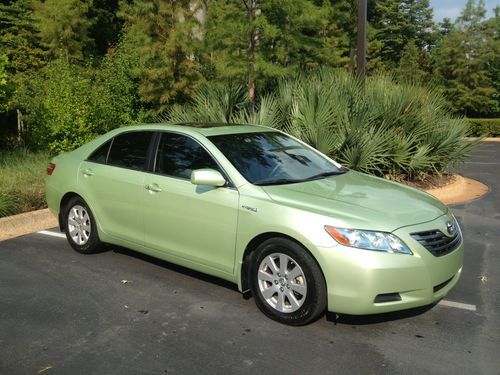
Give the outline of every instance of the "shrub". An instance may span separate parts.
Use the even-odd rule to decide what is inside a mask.
[[[16,206],[15,202],[14,197],[3,192],[1,192],[0,195],[0,217],[8,216],[16,212]]]
[[[500,118],[486,118],[482,119],[466,119],[470,125],[471,130],[470,135],[475,136],[500,137]]]
[[[29,130],[30,145],[40,149],[48,149],[53,153],[58,153],[74,149],[99,135],[117,127],[131,124],[136,116],[136,107],[135,84],[130,74],[133,61],[119,52],[106,56],[98,69],[71,64],[63,58],[49,62],[39,73],[32,83],[26,86],[21,102],[25,108],[25,121]]]
[[[281,82],[275,91],[261,98],[254,113],[249,113],[246,95],[241,95],[241,90],[232,86],[225,90],[215,89],[206,87],[199,91],[190,105],[174,108],[162,118],[172,122],[211,121],[261,124],[281,129],[299,138],[345,165],[357,170],[398,180],[404,179],[413,180],[445,172],[449,166],[462,161],[478,142],[469,142],[464,139],[468,134],[468,124],[466,120],[451,116],[443,97],[430,89],[413,84],[396,84],[389,77],[379,76],[368,78],[363,89],[356,78],[344,73],[324,70],[316,73]]]
[[[0,152],[0,217],[38,209],[46,207],[44,191],[45,172],[49,157],[47,153],[43,152],[31,152],[25,149],[19,149],[15,151]]]

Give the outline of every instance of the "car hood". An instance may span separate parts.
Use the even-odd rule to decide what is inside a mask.
[[[401,227],[417,224],[433,220],[448,212],[447,207],[437,199],[426,193],[408,186],[353,171],[343,174],[306,182],[282,185],[262,186],[271,199],[277,203],[331,217],[332,221],[324,224],[361,229],[385,231],[391,232]]]

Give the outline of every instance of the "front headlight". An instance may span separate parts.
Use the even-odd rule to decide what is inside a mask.
[[[339,243],[346,246],[368,250],[381,251],[391,253],[396,253],[412,255],[413,253],[400,238],[390,233],[352,229],[346,229],[329,226],[324,226],[327,233]]]

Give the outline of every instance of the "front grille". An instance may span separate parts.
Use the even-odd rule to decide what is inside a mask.
[[[430,252],[437,257],[445,255],[453,251],[460,245],[461,241],[461,236],[458,231],[452,238],[447,236],[439,230],[432,230],[434,231],[429,231],[414,233],[410,235],[416,240]]]

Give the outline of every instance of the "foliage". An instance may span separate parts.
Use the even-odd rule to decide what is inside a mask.
[[[500,137],[500,118],[484,118],[482,119],[467,119],[471,129],[470,134],[472,136],[481,136],[496,137]]]
[[[1,55],[0,53],[0,113],[5,111],[7,108],[6,100],[7,92],[7,75],[8,59],[6,55]]]
[[[475,144],[464,140],[469,131],[466,120],[450,116],[443,98],[432,90],[413,84],[396,84],[388,77],[378,75],[367,80],[364,92],[356,78],[345,73],[323,70],[315,74],[281,82],[276,91],[262,98],[253,114],[248,112],[246,104],[247,98],[241,94],[241,88],[231,86],[226,90],[201,89],[196,95],[193,103],[173,111],[168,119],[173,122],[214,121],[263,124],[284,130],[351,168],[365,172],[397,179],[416,179],[445,172],[450,165],[458,163],[466,157]]]
[[[45,170],[49,158],[46,152],[33,153],[25,149],[18,149],[20,150],[9,152],[0,152],[0,174],[2,177],[0,180],[0,217],[38,209],[46,207],[44,192]]]
[[[368,3],[368,19],[370,23],[369,34],[368,59],[368,66],[371,71],[394,69],[398,66],[403,52],[408,43],[413,41],[421,52],[430,48],[433,44],[434,36],[431,31],[434,25],[432,19],[432,10],[429,6],[429,0],[388,0],[384,1],[376,1]]]
[[[173,2],[164,0],[144,0],[131,3],[122,2],[122,7],[119,14],[125,21],[127,27],[126,31],[134,35],[129,39],[134,39],[141,43],[137,45],[141,57],[145,62],[144,68],[140,73],[140,94],[144,102],[149,103],[152,113],[164,111],[167,105],[177,102],[185,102],[201,80],[200,65],[197,59],[198,32],[200,24],[197,15],[199,10],[197,3],[187,0]]]
[[[343,66],[348,62],[349,36],[344,27],[349,27],[346,13],[350,13],[350,8],[346,1],[336,2],[334,7],[328,2],[316,2],[308,0],[285,1],[281,0],[252,1],[230,0],[215,0],[208,3],[204,36],[207,65],[213,67],[214,75],[226,81],[237,80],[248,84],[249,96],[252,102],[256,92],[263,92],[267,88],[272,87],[278,79],[293,76],[297,71],[317,68],[322,65],[335,66]],[[342,17],[342,25],[337,24],[335,17]]]
[[[399,81],[404,82],[408,82],[423,83],[428,74],[422,67],[424,65],[425,54],[419,50],[417,46],[412,39],[405,47],[402,53],[397,69],[395,69],[395,74]]]
[[[445,96],[453,107],[454,111],[471,117],[483,115],[498,115],[500,108],[497,88],[498,72],[498,57],[500,53],[500,44],[498,32],[491,29],[500,22],[497,15],[494,22],[489,26],[483,22],[485,10],[481,2],[475,6],[475,0],[468,0],[466,7],[457,21],[456,29],[448,33],[441,41],[433,53],[434,64],[434,73],[438,84],[442,89]]]
[[[97,136],[111,129],[131,123],[135,117],[133,91],[135,86],[127,74],[133,61],[128,61],[118,52],[104,59],[101,70],[96,75],[92,68],[75,65],[68,62],[63,58],[51,62],[43,69],[24,95],[27,108],[26,122],[29,128],[32,144],[36,148],[49,148],[52,153],[57,153],[71,150]]]
[[[233,122],[238,115],[244,108],[248,101],[244,87],[240,85],[230,84],[227,87],[221,87],[204,85],[199,88],[193,96],[192,103],[184,106],[175,106],[170,111],[159,116],[156,120],[161,123],[164,120],[177,123],[196,122],[219,122],[224,123]]]
[[[34,10],[33,16],[42,44],[48,51],[53,58],[63,56],[68,59],[75,60],[83,60],[85,51],[91,46],[92,40],[89,36],[89,30],[93,21],[86,16],[92,4],[92,0],[34,0],[33,4]]]
[[[11,72],[20,72],[35,71],[43,66],[43,61],[44,53],[41,49],[37,33],[30,6],[30,0],[16,0],[9,3],[4,2],[0,4],[0,53],[4,53],[9,58]]]
[[[0,3],[0,82],[0,99],[3,140],[11,139],[34,148],[48,148],[54,152],[73,148],[91,137],[114,127],[147,120],[159,114],[173,118],[189,118],[198,110],[198,118],[268,123],[290,122],[292,104],[299,93],[290,93],[297,75],[304,76],[320,67],[355,71],[357,3],[350,0],[180,0],[5,0]],[[454,22],[446,19],[437,25],[433,21],[429,0],[385,0],[368,2],[368,74],[390,76],[405,87],[420,84],[440,90],[455,113],[461,116],[499,117],[500,109],[500,30],[499,7],[492,18],[486,19],[482,0],[468,0],[460,17]],[[24,120],[25,136],[18,139],[16,119]],[[206,95],[218,98],[207,113],[203,99]],[[309,88],[307,94],[317,95]]]
[[[88,33],[89,38],[92,40],[95,48],[94,54],[98,56],[104,56],[108,51],[108,49],[114,47],[120,42],[121,30],[123,22],[120,20],[117,14],[119,7],[119,0],[93,0],[92,5],[89,9],[88,18],[92,20]]]

